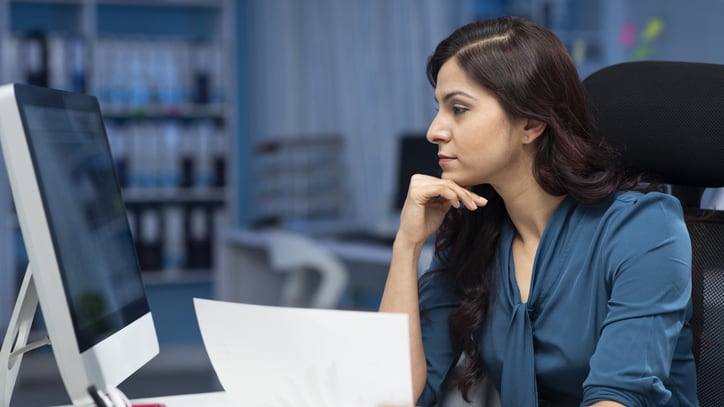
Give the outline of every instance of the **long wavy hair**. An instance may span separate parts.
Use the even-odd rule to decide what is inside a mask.
[[[491,92],[510,118],[531,118],[546,124],[543,134],[535,142],[534,177],[543,190],[554,196],[568,195],[584,204],[598,202],[610,197],[618,190],[634,188],[638,183],[625,173],[619,165],[615,152],[593,136],[591,120],[585,92],[572,59],[563,44],[552,32],[532,22],[517,17],[503,17],[464,25],[439,44],[427,63],[427,77],[434,88],[437,83],[437,76],[443,64],[453,58],[471,79]],[[473,212],[451,208],[438,232],[435,245],[437,253],[445,253],[447,260],[444,270],[437,271],[447,274],[461,303],[449,320],[454,345],[466,356],[466,362],[457,373],[455,383],[467,401],[468,389],[484,376],[484,368],[480,353],[480,332],[489,311],[495,272],[495,257],[503,224],[507,215],[503,200],[491,186],[487,185],[473,186],[473,190],[489,200],[488,205]]]

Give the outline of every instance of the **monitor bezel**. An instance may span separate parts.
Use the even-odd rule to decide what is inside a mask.
[[[86,390],[90,383],[100,388],[114,388],[159,353],[159,349],[152,317],[146,300],[134,321],[85,350],[81,351],[59,264],[59,258],[55,248],[42,193],[39,184],[20,103],[32,101],[37,104],[89,111],[102,115],[97,100],[92,96],[27,85],[10,84],[0,87],[0,136],[5,163],[17,214],[30,264],[29,269],[33,276],[42,314],[58,368],[67,391],[73,404],[85,404],[91,401]]]

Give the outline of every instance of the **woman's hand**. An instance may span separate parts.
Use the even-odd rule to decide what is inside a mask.
[[[415,174],[411,179],[406,200],[401,212],[400,225],[397,236],[398,239],[405,239],[408,243],[421,244],[439,227],[451,206],[458,208],[462,205],[471,211],[487,204],[487,200],[451,181],[425,175]]]
[[[390,267],[379,309],[383,312],[395,312],[408,314],[409,328],[413,399],[417,400],[422,392],[426,381],[427,369],[423,346],[420,322],[417,273],[420,253],[425,241],[440,225],[450,207],[459,207],[463,205],[471,211],[486,204],[487,200],[451,181],[424,175],[414,175],[411,179],[406,200],[401,211],[400,224],[394,243]]]

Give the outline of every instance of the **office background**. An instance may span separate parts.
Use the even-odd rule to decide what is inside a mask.
[[[714,0],[693,0],[684,4],[675,0],[372,0],[129,0],[0,0],[0,80],[32,83],[44,74],[48,86],[95,93],[101,101],[121,178],[161,344],[161,357],[142,379],[134,379],[126,392],[135,396],[206,390],[218,387],[204,353],[190,298],[217,296],[216,276],[224,231],[271,224],[316,236],[370,232],[381,236],[395,228],[399,139],[406,135],[423,134],[436,109],[423,68],[436,43],[457,26],[477,19],[515,13],[553,28],[570,50],[583,77],[602,67],[627,60],[656,59],[724,63],[724,52],[718,48],[722,30],[717,17],[724,13],[724,3]],[[0,260],[0,318],[5,326],[26,261],[5,177],[0,182]],[[18,398],[35,396],[38,403],[65,403],[62,393],[39,390],[45,382],[57,386],[57,374],[48,353],[41,350],[21,376]],[[369,285],[339,306],[364,309],[373,308],[384,268],[377,261]],[[367,273],[366,266],[357,264],[358,274]],[[242,283],[254,288],[255,280]]]

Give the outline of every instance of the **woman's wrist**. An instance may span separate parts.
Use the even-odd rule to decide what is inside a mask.
[[[400,250],[411,250],[416,253],[420,253],[425,242],[425,240],[420,241],[416,239],[411,239],[406,234],[398,232],[395,237],[392,248],[393,248],[393,252]]]

